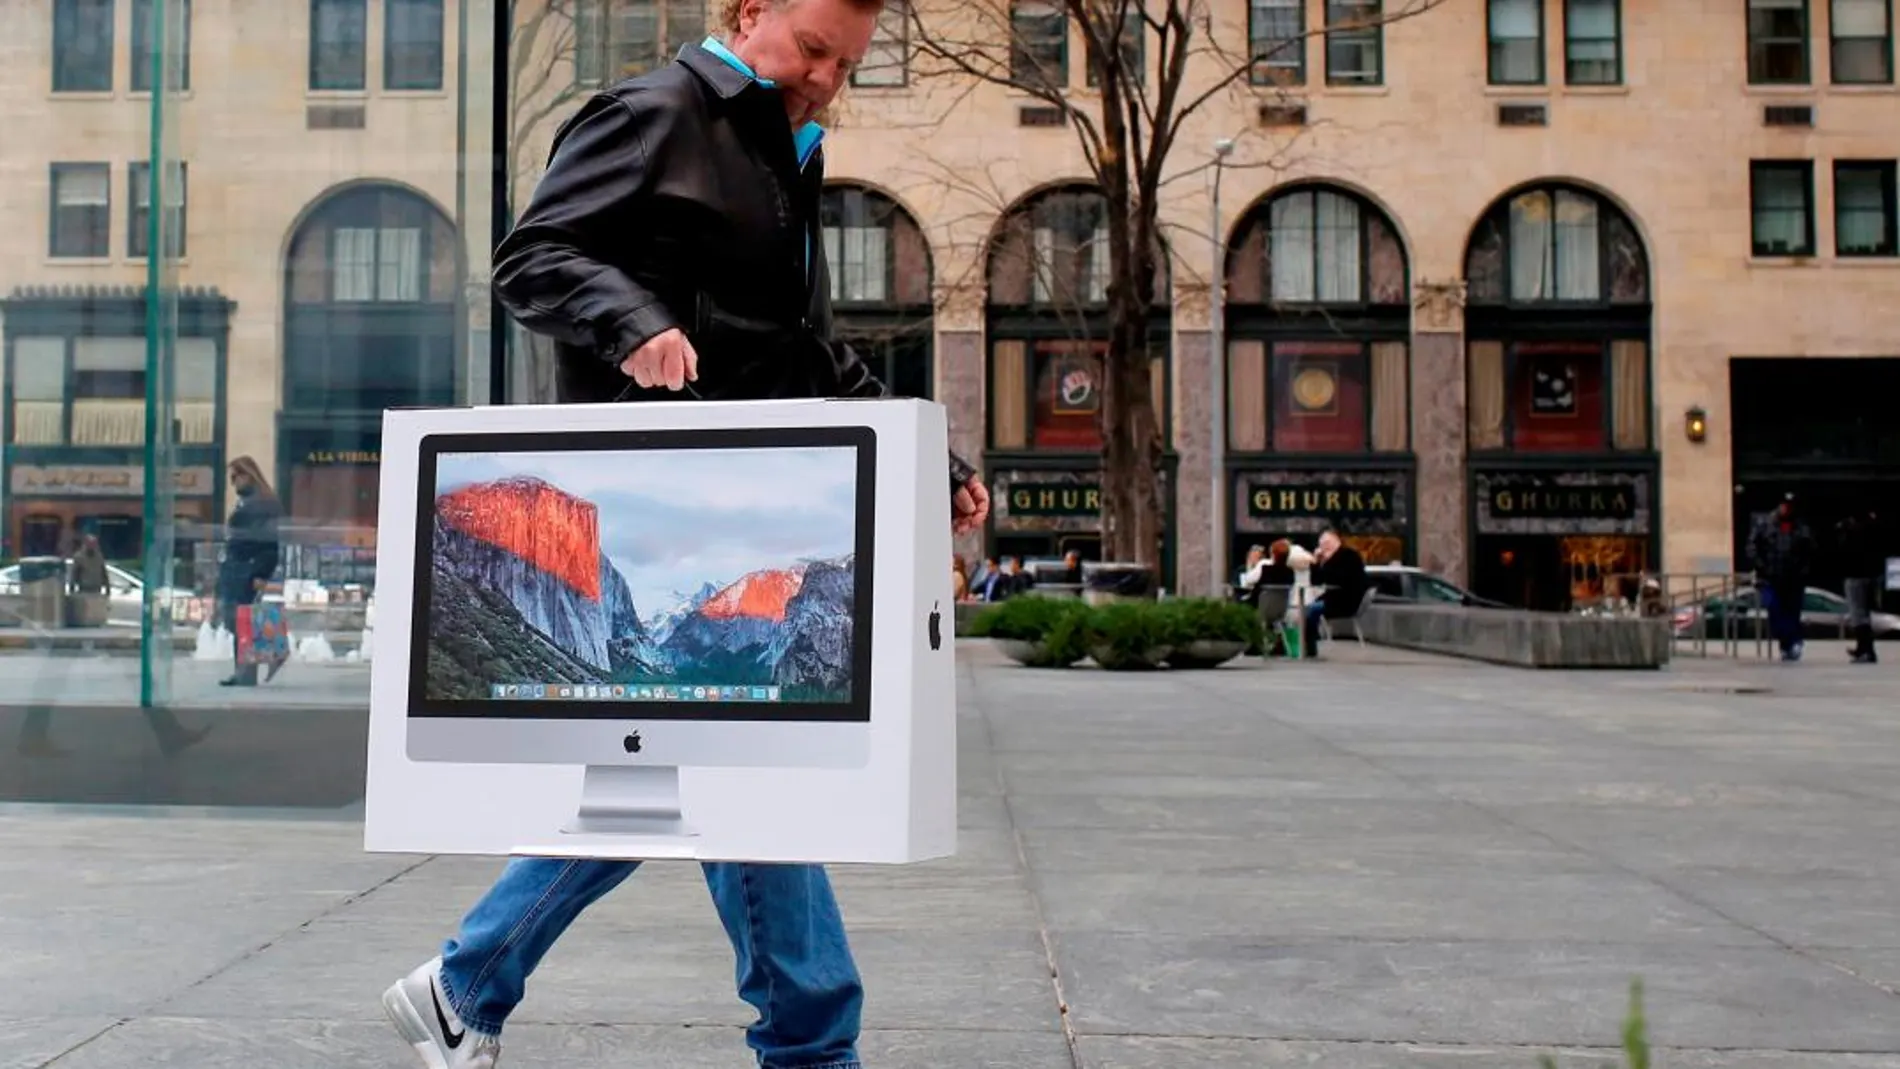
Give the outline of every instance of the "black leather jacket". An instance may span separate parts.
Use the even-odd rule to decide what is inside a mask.
[[[557,342],[559,395],[562,401],[878,397],[890,392],[849,346],[835,338],[819,215],[824,166],[820,149],[802,165],[780,96],[698,45],[688,45],[674,63],[596,94],[556,132],[549,166],[525,210],[495,255],[494,286],[500,300],[524,326]],[[698,378],[689,392],[640,387],[617,366],[646,340],[672,327],[684,331],[698,355]],[[960,487],[975,471],[952,454],[951,483]]]

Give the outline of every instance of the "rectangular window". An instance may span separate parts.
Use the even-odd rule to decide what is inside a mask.
[[[853,86],[899,87],[908,83],[909,36],[909,5],[906,0],[891,0],[881,10],[871,42],[862,62],[850,73]]]
[[[1810,256],[1815,254],[1814,226],[1813,163],[1806,160],[1752,161],[1750,191],[1752,218],[1752,249],[1755,256]]]
[[[1124,18],[1120,40],[1121,66],[1126,73],[1123,78],[1124,84],[1142,84],[1144,80],[1145,50],[1144,46],[1146,23],[1138,5],[1130,4]],[[1099,85],[1098,73],[1091,63],[1086,73],[1086,84],[1093,89]],[[1112,18],[1114,8],[1110,8],[1103,17]]]
[[[823,228],[823,238],[830,279],[830,291],[834,303],[881,303],[888,300],[891,270],[890,229],[876,225],[828,225]]]
[[[54,9],[52,75],[54,92],[110,92],[113,88],[114,0],[55,0]]]
[[[60,258],[98,258],[110,255],[110,166],[105,163],[56,163],[51,165],[51,221],[49,239],[50,256]]]
[[[1539,85],[1545,81],[1543,7],[1543,0],[1489,0],[1487,16],[1488,46],[1488,81],[1494,85]]]
[[[74,340],[72,396],[75,400],[143,400],[146,395],[145,382],[147,362],[146,344],[141,338],[118,338],[82,337]]]
[[[1066,89],[1069,82],[1067,58],[1068,19],[1064,7],[1049,0],[1014,0],[1011,6],[1011,80],[1020,86],[1056,90]]]
[[[152,25],[155,10],[164,10],[159,0],[134,0],[132,12],[130,85],[133,91],[150,92],[153,82],[154,55]],[[165,26],[166,67],[170,80],[170,89],[176,92],[190,89],[190,68],[191,0],[176,0],[179,17],[177,23]]]
[[[128,206],[127,256],[146,257],[149,247],[150,214],[152,199],[150,163],[132,163],[128,170]],[[168,210],[168,217],[163,222],[169,258],[182,258],[185,254],[187,184],[185,163],[175,162],[169,165],[169,177],[163,194]]]
[[[1106,346],[1101,343],[1081,341],[1037,341],[1033,355],[1033,391],[1030,446],[1037,449],[1099,451],[1103,445],[1100,431],[1101,383]]]
[[[671,61],[685,45],[697,43],[707,35],[704,0],[580,0],[575,9],[575,72],[578,85],[605,86],[655,70]]]
[[[1306,81],[1305,0],[1249,0],[1249,32],[1250,52],[1253,60],[1250,79],[1255,85],[1303,86]]]
[[[1837,161],[1834,166],[1836,255],[1843,257],[1892,257],[1900,253],[1896,240],[1896,161]]]
[[[1809,14],[1806,0],[1748,0],[1748,79],[1751,84],[1807,84],[1809,80]]]
[[[1619,0],[1565,0],[1565,81],[1571,85],[1617,85],[1622,83]]]
[[[384,88],[390,90],[440,90],[444,84],[444,0],[385,0],[385,50],[383,80]]]
[[[358,91],[366,89],[367,0],[311,0],[311,37],[308,86],[312,91]]]
[[[1511,448],[1525,452],[1597,452],[1607,448],[1605,349],[1601,343],[1542,342],[1511,345],[1509,369]]]
[[[1832,0],[1830,23],[1830,75],[1835,84],[1889,84],[1893,82],[1893,42],[1891,30],[1891,0]]]
[[[1295,191],[1283,195],[1270,202],[1268,256],[1271,298],[1275,303],[1360,303],[1363,299],[1364,267],[1362,261],[1361,219],[1357,201],[1330,191]]]
[[[1326,0],[1326,17],[1327,82],[1331,85],[1380,85],[1383,79],[1382,64],[1383,29],[1382,0]]]

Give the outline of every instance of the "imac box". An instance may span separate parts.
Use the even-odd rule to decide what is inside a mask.
[[[941,606],[951,603],[946,423],[941,405],[896,399],[871,401],[699,402],[392,411],[385,415],[365,844],[372,851],[785,861],[917,861],[955,852],[954,644],[943,641]]]

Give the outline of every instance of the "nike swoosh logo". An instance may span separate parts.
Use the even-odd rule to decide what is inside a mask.
[[[431,996],[438,1022],[446,1044],[450,1050],[458,1049],[466,1035],[466,1029],[462,1032],[452,1032],[435,987],[432,982],[431,987]]]

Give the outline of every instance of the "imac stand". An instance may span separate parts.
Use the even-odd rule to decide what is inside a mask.
[[[563,833],[575,835],[692,837],[698,834],[685,823],[682,811],[679,770],[676,766],[589,766],[585,768],[579,811],[560,828]]]

